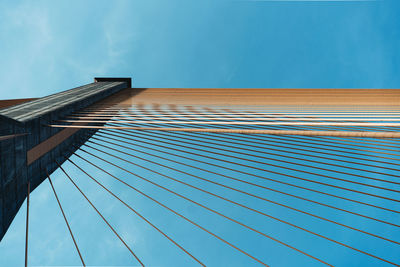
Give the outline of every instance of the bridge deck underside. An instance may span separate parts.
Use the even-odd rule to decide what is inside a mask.
[[[89,180],[98,179],[98,189],[132,211],[136,226],[143,230],[144,239],[152,234],[147,231],[159,231],[159,239],[168,238],[161,249],[155,241],[152,249],[168,250],[180,262],[215,264],[215,251],[219,251],[219,263],[233,260],[246,264],[283,265],[297,261],[302,267],[315,264],[328,265],[381,264],[395,265],[400,263],[400,197],[400,152],[399,130],[400,125],[399,90],[267,89],[148,89],[126,89],[97,105],[72,114],[61,120],[51,122],[51,127],[78,128],[99,130],[64,165],[63,177],[68,180],[77,171]],[[127,253],[136,252],[132,259],[133,264],[156,264],[162,262],[140,249],[131,249],[135,244],[127,242]],[[120,194],[107,187],[111,183],[120,184],[124,188]],[[121,216],[109,210],[108,217]],[[205,243],[199,249],[198,239]]]

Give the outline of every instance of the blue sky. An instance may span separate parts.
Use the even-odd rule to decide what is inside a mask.
[[[397,1],[349,2],[316,1],[278,2],[226,1],[155,1],[74,1],[1,1],[0,32],[2,57],[0,77],[2,82],[1,99],[29,96],[39,96],[86,83],[96,75],[133,76],[137,87],[261,87],[384,88],[396,88],[399,83],[399,30],[398,5]]]
[[[91,82],[94,76],[133,76],[135,87],[205,87],[282,88],[400,88],[400,22],[398,1],[229,1],[222,0],[204,1],[183,0],[77,1],[0,1],[0,99],[39,97]],[[195,264],[120,204],[99,189],[70,164],[66,163],[66,167],[88,194],[111,221],[145,263],[155,266],[191,266]],[[131,256],[100,220],[63,175],[58,171],[51,175],[88,265],[136,265]],[[31,194],[30,265],[79,265],[80,263],[48,182],[46,181]],[[316,262],[234,225],[228,224],[200,209],[117,170],[112,168],[112,172],[187,214],[199,219],[201,223],[230,238],[273,266],[319,266]],[[214,266],[239,266],[248,263],[247,258],[193,228],[129,189],[104,177],[105,183],[206,262]],[[291,241],[338,265],[376,266],[379,262],[308,236],[300,232],[290,232],[287,227],[237,208],[227,209],[230,214],[282,239]],[[0,245],[0,266],[21,266],[23,262],[26,210],[23,206]],[[328,233],[332,236],[400,262],[398,247],[341,229],[329,228]],[[290,220],[305,224],[307,217],[297,215],[267,204],[216,188],[208,187],[215,191]],[[183,191],[184,187],[163,181],[160,177],[142,170],[136,170],[141,173],[189,194],[200,201],[206,198],[196,191]],[[371,231],[378,230],[388,234],[388,229],[377,224],[363,225]],[[101,172],[76,158],[72,159],[102,178]],[[372,213],[388,220],[398,222],[400,218],[386,213]],[[211,199],[206,202],[216,208],[223,208],[226,203]],[[253,192],[280,199],[280,196],[247,187]],[[332,218],[348,223],[355,222],[353,217],[340,216]],[[325,225],[316,221],[312,223],[315,229],[325,229]],[[300,208],[305,204],[284,198]],[[329,216],[329,210],[319,209],[320,213]],[[329,203],[337,203],[335,199],[328,199]]]

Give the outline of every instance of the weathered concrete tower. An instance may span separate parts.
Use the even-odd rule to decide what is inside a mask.
[[[29,180],[31,191],[46,179],[46,170],[50,173],[57,169],[56,160],[61,163],[65,161],[65,156],[69,157],[75,150],[73,144],[78,147],[82,144],[95,132],[91,129],[52,128],[47,126],[50,122],[55,121],[96,103],[126,88],[131,88],[131,78],[95,78],[95,82],[86,85],[37,99],[19,100],[8,100],[0,101],[0,242],[27,195],[27,184]]]

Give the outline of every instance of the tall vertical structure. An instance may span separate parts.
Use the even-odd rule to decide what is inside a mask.
[[[46,170],[51,173],[58,167],[55,160],[61,163],[65,161],[65,156],[69,156],[74,150],[71,144],[79,146],[86,141],[93,131],[86,129],[66,129],[47,127],[50,123],[101,101],[124,89],[131,87],[131,78],[96,78],[95,82],[62,92],[36,99],[5,101],[0,102],[0,151],[0,240],[1,240],[27,195],[27,183],[29,179],[32,191],[46,178]]]

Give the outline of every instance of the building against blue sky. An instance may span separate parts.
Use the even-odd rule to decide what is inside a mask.
[[[400,48],[400,3],[394,0],[370,1],[182,1],[132,0],[128,1],[26,1],[0,2],[0,99],[6,99],[43,96],[90,82],[94,76],[133,76],[133,87],[288,88],[399,88]],[[59,170],[52,177],[88,265],[138,265],[132,257],[100,220]],[[31,196],[31,213],[29,259],[30,265],[79,265],[80,261],[64,223],[47,180]],[[105,193],[86,178],[77,179],[88,194],[148,265],[171,266],[191,266],[196,264]],[[104,182],[177,239],[212,266],[243,266],[248,264],[248,259],[180,221],[118,183],[104,178]],[[167,201],[171,205],[190,215],[196,214],[201,222],[244,246],[273,266],[318,266],[319,263],[229,224],[188,203],[182,206],[182,202],[149,185],[135,181],[135,185]],[[332,246],[299,232],[289,232],[280,224],[252,215],[240,209],[232,209],[229,213],[285,240],[292,240],[297,245],[325,258],[336,265],[347,266],[381,266],[379,262],[336,246]],[[25,207],[23,206],[0,245],[0,266],[21,266],[23,261],[25,230]],[[381,253],[400,263],[400,251],[398,246],[332,228],[328,230],[329,234],[353,245]],[[233,194],[234,198],[301,223],[305,220],[302,216],[290,213],[281,214],[278,208]],[[381,218],[399,223],[400,216],[382,213]],[[66,162],[65,167],[77,177],[81,177],[77,169]],[[374,223],[369,229],[384,233],[386,228]],[[72,158],[100,176],[100,172],[76,158]],[[215,208],[223,208],[225,204],[218,201],[209,201]],[[347,223],[353,221],[353,217],[344,216],[337,218]],[[186,191],[199,200],[203,197],[199,192]],[[114,170],[117,176],[134,179],[125,173]],[[312,227],[323,230],[324,225],[316,221]],[[140,174],[151,175],[142,170]],[[302,205],[292,200],[294,205]],[[254,193],[267,194],[261,191]]]

